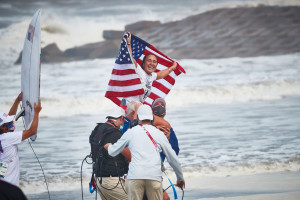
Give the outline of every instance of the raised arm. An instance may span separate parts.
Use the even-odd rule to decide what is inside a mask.
[[[19,103],[22,99],[22,91],[15,100],[14,103],[11,108],[8,114],[9,115],[16,115],[17,110]]]
[[[31,125],[29,129],[28,130],[24,130],[23,133],[22,140],[24,140],[30,137],[36,133],[37,131],[39,119],[39,113],[41,110],[42,109],[41,105],[41,101],[40,99],[37,106],[35,102],[34,105],[34,111],[35,111],[33,120]]]
[[[177,66],[177,62],[175,61],[174,61],[171,67],[167,69],[160,71],[157,73],[157,77],[156,80],[164,78],[168,75],[173,71],[175,70]]]
[[[135,65],[136,69],[137,67],[137,63],[135,59],[133,57],[131,45],[131,33],[129,32],[128,31],[129,35],[130,36],[126,37],[126,38],[128,49],[131,56],[132,60]]]

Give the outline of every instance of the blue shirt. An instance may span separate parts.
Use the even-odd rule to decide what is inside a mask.
[[[180,154],[179,153],[180,148],[179,150],[178,140],[174,131],[172,127],[170,130],[171,131],[169,139],[169,141],[173,150],[175,151],[176,155]],[[162,152],[160,153],[162,161],[164,162],[165,158],[165,156]]]
[[[124,122],[122,131],[121,131],[123,135],[130,127],[131,120],[126,117],[125,116],[125,121]]]
[[[179,150],[178,140],[174,131],[172,127],[170,130],[171,131],[170,135],[169,142],[170,143],[172,148],[175,152],[177,156],[179,153],[180,148]],[[131,120],[126,117],[125,118],[125,119],[123,127],[122,134],[124,134],[130,127]],[[161,152],[160,156],[161,156],[162,161],[164,162],[165,159],[165,155]]]

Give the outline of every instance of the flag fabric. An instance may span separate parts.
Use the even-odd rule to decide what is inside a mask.
[[[105,96],[111,100],[116,104],[120,106],[122,97],[123,98],[145,94],[139,77],[135,70],[135,66],[132,61],[129,51],[128,51],[126,39],[123,36],[120,48],[119,53],[115,61],[110,80],[109,81],[107,90]]]
[[[123,37],[120,49],[119,54],[115,62],[114,68],[112,72],[111,78],[109,82],[107,91],[105,96],[111,100],[119,106],[122,98],[127,97],[139,95],[143,95],[144,91],[139,77],[135,71],[135,66],[132,61],[127,47],[126,39]],[[158,50],[155,47],[136,36],[132,34],[131,37],[131,43],[132,53],[133,57],[140,66],[144,57],[149,54],[153,54],[157,56],[158,64],[155,73],[168,68],[172,66],[173,60],[168,57]],[[158,98],[165,98],[175,83],[175,78],[182,73],[185,73],[185,70],[177,62],[177,68],[167,76],[163,79],[156,80],[152,83],[151,92],[149,96],[145,99],[144,104],[147,104],[151,106],[153,101]]]

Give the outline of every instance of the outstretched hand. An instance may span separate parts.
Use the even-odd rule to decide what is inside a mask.
[[[126,37],[127,44],[128,43],[132,42],[131,41],[131,34],[132,33],[128,32],[128,37]]]
[[[167,128],[163,126],[157,126],[157,128],[163,132],[169,141],[170,136],[170,132],[171,133],[169,128]]]
[[[40,99],[37,106],[35,102],[34,105],[34,109],[35,113],[39,113],[42,109],[41,105],[41,101]]]
[[[22,101],[23,92],[21,91],[17,98],[19,102]]]
[[[185,181],[183,180],[181,181],[177,181],[177,182],[176,186],[183,190],[185,187]]]
[[[178,62],[174,61],[171,67],[172,69],[173,72],[177,67],[177,63]]]

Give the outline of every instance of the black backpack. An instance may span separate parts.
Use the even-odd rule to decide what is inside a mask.
[[[97,160],[97,158],[101,158],[103,153],[102,153],[104,149],[104,145],[102,141],[103,137],[113,131],[107,131],[98,129],[105,123],[98,123],[97,125],[92,132],[90,136],[89,140],[91,147],[91,154],[93,162],[96,162]],[[105,134],[102,133],[105,132]]]

